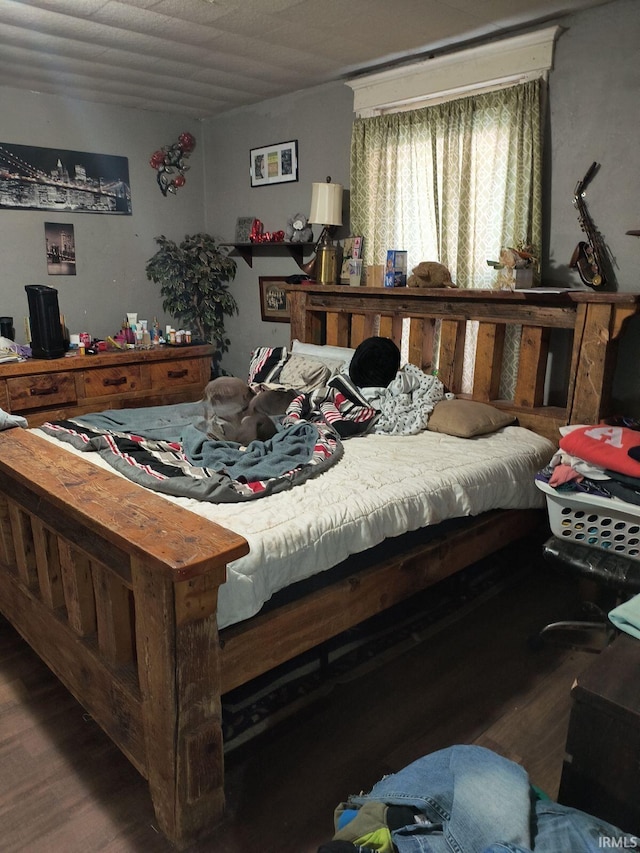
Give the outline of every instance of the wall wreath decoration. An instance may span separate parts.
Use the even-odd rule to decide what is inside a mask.
[[[165,197],[169,193],[175,194],[178,188],[186,184],[185,172],[190,168],[185,162],[195,147],[196,141],[194,136],[188,132],[184,132],[179,135],[178,141],[168,146],[164,146],[153,153],[150,159],[150,164],[157,172],[157,181],[161,191]]]

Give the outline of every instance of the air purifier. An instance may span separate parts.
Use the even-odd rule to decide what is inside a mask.
[[[58,293],[56,289],[45,285],[30,285],[24,287],[27,293],[30,317],[31,339],[32,354],[34,358],[52,359],[62,357],[66,350],[60,315],[58,300]]]

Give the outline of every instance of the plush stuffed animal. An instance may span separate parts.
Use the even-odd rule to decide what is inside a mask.
[[[419,288],[455,288],[456,286],[452,281],[450,272],[447,267],[438,262],[425,261],[420,263],[417,267],[413,268],[412,273],[407,282],[407,286]]]
[[[285,240],[289,242],[299,243],[310,242],[313,240],[313,233],[312,228],[308,223],[308,219],[303,213],[297,213],[287,220],[287,226],[285,230]]]

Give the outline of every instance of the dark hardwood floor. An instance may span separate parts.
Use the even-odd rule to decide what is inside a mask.
[[[577,674],[594,659],[591,654],[548,647],[534,653],[526,640],[542,624],[565,616],[575,607],[576,585],[541,561],[536,570],[477,606],[462,619],[415,643],[400,656],[335,687],[332,692],[269,732],[227,757],[228,816],[215,836],[191,849],[202,853],[312,853],[331,836],[334,805],[422,755],[456,743],[479,743],[522,763],[535,783],[552,796],[557,793],[570,706],[570,687]],[[162,853],[174,850],[156,829],[146,783],[4,620],[0,620],[0,842],[3,853],[85,853],[131,851]]]

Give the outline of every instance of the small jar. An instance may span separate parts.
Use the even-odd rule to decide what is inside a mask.
[[[13,317],[5,316],[0,317],[0,336],[4,337],[12,341],[16,340],[15,339],[15,329],[13,325]]]

